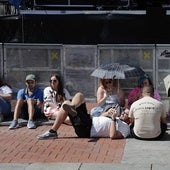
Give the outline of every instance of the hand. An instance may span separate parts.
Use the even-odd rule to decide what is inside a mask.
[[[116,109],[114,108],[110,108],[108,111],[108,116],[109,114],[112,118],[112,119],[118,116],[118,113]]]
[[[107,94],[107,96],[112,95],[113,92],[111,88],[108,88],[106,92]]]
[[[44,103],[40,102],[40,100],[37,100],[36,105],[37,103],[38,108],[41,108],[43,104]]]

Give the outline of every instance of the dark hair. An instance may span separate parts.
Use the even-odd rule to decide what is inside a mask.
[[[0,78],[0,87],[4,86],[5,85],[11,88],[12,88],[10,84],[5,81],[4,79]]]
[[[64,88],[62,79],[60,75],[58,74],[53,74],[49,77],[51,78],[51,77],[55,76],[58,81],[58,90],[57,91],[58,95],[60,95],[64,96],[65,95],[63,91]]]
[[[145,86],[142,88],[142,92],[145,93],[150,94],[150,96],[154,96],[154,88],[151,84],[150,86]]]
[[[139,78],[138,82],[138,86],[141,87],[142,87],[142,85],[145,79],[147,79],[149,81],[149,85],[153,86],[153,84],[150,77],[148,76],[150,75],[145,74],[145,75]]]

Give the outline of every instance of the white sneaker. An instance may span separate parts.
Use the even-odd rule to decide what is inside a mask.
[[[10,125],[9,128],[10,129],[15,129],[20,127],[17,120],[13,120]]]
[[[49,132],[51,131],[46,131],[46,132],[42,134],[37,136],[37,139],[41,140],[46,139],[54,139],[58,137],[57,132],[53,133]]]
[[[36,127],[35,123],[33,121],[29,120],[28,119],[27,127],[30,129],[35,129]]]

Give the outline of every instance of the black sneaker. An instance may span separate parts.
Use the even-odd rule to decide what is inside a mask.
[[[69,114],[73,117],[75,117],[77,114],[77,112],[74,106],[66,104],[65,105],[64,103],[63,108],[67,113],[68,111],[68,115]]]

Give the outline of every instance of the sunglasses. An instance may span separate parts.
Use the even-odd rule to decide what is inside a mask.
[[[56,80],[50,80],[50,84],[52,82],[56,83],[58,81]]]
[[[111,81],[106,81],[105,84],[111,84],[113,82]]]

